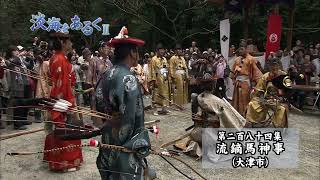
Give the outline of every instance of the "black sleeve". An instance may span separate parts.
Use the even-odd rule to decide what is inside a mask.
[[[59,135],[59,134],[57,135],[59,139],[64,140],[72,140],[87,139],[95,137],[101,135],[101,131],[99,130],[94,130],[96,131],[86,132],[79,133],[67,134]]]
[[[26,57],[25,61],[27,69],[32,70],[34,67],[34,59],[30,57]]]

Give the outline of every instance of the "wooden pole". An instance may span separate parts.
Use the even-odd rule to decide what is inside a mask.
[[[157,123],[160,123],[160,120],[156,120],[152,121],[144,122],[145,127],[146,126],[150,126]]]
[[[22,132],[15,133],[4,135],[0,135],[0,141],[7,139],[9,139],[15,137],[21,136],[23,135],[30,134],[42,131],[44,131],[44,128],[40,128],[42,129],[33,130]]]
[[[274,10],[274,14],[279,15],[279,6],[278,2],[275,6]]]
[[[245,2],[244,11],[244,15],[243,30],[243,36],[245,40],[247,40],[249,31],[249,8],[250,0],[246,0]]]
[[[176,139],[169,142],[165,143],[160,146],[160,148],[164,148],[173,144],[176,143],[176,142],[181,140],[187,137],[192,133],[190,132],[188,133],[187,133],[181,136]]]

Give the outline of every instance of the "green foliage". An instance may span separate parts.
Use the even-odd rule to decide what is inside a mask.
[[[170,48],[174,47],[175,43],[182,43],[185,47],[190,46],[192,40],[196,40],[201,48],[219,47],[219,21],[225,17],[225,11],[223,6],[203,0],[97,0],[29,0],[0,0],[0,25],[1,29],[0,38],[0,51],[5,50],[9,44],[13,44],[27,46],[31,45],[33,36],[39,36],[43,39],[47,39],[48,35],[45,31],[32,32],[30,29],[31,24],[29,21],[32,15],[41,12],[49,17],[55,16],[61,18],[63,22],[70,22],[70,18],[77,14],[82,20],[93,20],[97,17],[101,17],[105,23],[110,23],[110,37],[103,37],[100,32],[94,31],[93,35],[89,37],[84,36],[81,32],[71,32],[74,36],[74,45],[78,50],[85,46],[95,48],[99,41],[108,39],[116,35],[124,24],[128,27],[130,36],[134,36],[144,39],[147,43],[145,48],[149,50],[153,50],[157,42],[161,42]],[[294,32],[294,39],[301,39],[308,42],[320,39],[319,26],[320,28],[320,1],[316,0],[296,0]],[[249,18],[249,37],[257,41],[259,45],[264,46],[268,14],[275,5],[269,4],[263,6],[253,3],[250,9]],[[229,14],[229,18],[231,23],[231,43],[237,45],[243,36],[243,15],[239,14]],[[283,27],[288,28],[288,7],[282,4],[279,8],[283,19]],[[282,35],[282,47],[285,47],[287,31],[285,28]],[[314,28],[306,30],[302,28]]]
[[[295,21],[294,40],[299,39],[306,43],[318,41],[319,43],[320,39],[320,1],[318,0],[296,0]]]

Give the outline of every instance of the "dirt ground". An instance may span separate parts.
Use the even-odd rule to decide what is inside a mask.
[[[298,128],[300,132],[299,147],[299,168],[291,169],[261,169],[257,170],[247,169],[201,169],[201,160],[197,162],[194,158],[183,155],[179,157],[191,166],[209,179],[273,179],[282,179],[299,180],[301,179],[316,180],[320,179],[319,169],[320,159],[320,113],[318,109],[317,111],[304,113],[303,115],[297,114],[290,114],[289,119],[289,127],[294,128]],[[7,180],[16,180],[20,179],[37,180],[81,180],[101,179],[95,163],[98,153],[98,149],[88,148],[83,148],[84,159],[84,163],[79,171],[60,174],[61,173],[53,173],[48,170],[46,163],[42,162],[42,154],[37,155],[10,157],[4,155],[8,152],[19,151],[39,151],[43,150],[44,136],[44,131],[32,134],[18,137],[6,140],[0,141],[0,164],[0,179]],[[160,129],[159,144],[170,141],[186,132],[183,130],[193,124],[190,117],[190,112],[184,112],[172,111],[171,115],[161,116],[153,116],[150,112],[146,112],[146,121],[160,119]],[[152,167],[156,169],[158,178],[162,180],[181,179],[186,179],[158,156],[150,155],[147,159]],[[174,160],[170,160],[174,165],[187,174],[196,179],[200,179],[197,175],[193,173],[182,164]],[[43,123],[33,123],[28,129],[37,129],[43,127]],[[2,134],[13,133],[12,127],[8,127],[9,130],[1,130]],[[153,145],[156,145],[156,138],[152,133],[151,138]]]

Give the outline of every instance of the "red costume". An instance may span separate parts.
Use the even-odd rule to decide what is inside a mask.
[[[56,52],[52,57],[50,61],[50,75],[52,83],[52,87],[50,96],[53,98],[57,98],[66,100],[75,105],[75,98],[72,92],[71,88],[75,83],[75,75],[73,71],[71,63],[67,59],[63,52]],[[49,152],[44,154],[44,160],[49,162],[49,166],[50,170],[57,171],[63,171],[71,168],[75,168],[80,166],[83,161],[82,152],[80,148],[73,148],[65,150]],[[45,150],[48,150],[56,148],[60,148],[72,145],[81,145],[81,140],[77,140],[65,141],[58,139],[54,133],[47,134],[45,142]],[[51,117],[53,122],[59,122],[59,124],[55,124],[55,126],[60,127],[65,127],[64,122],[65,124],[67,118],[66,113],[63,113],[55,111],[51,111]]]

